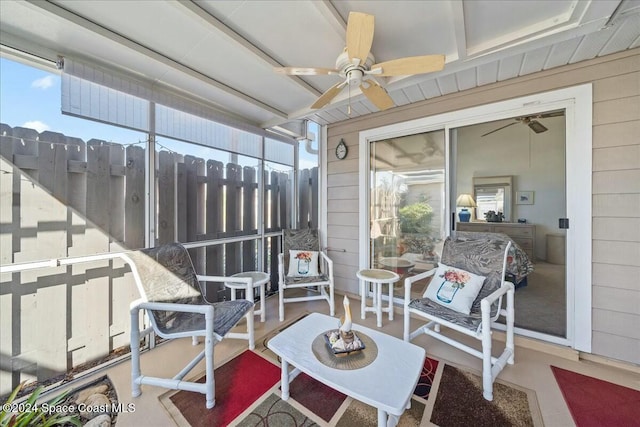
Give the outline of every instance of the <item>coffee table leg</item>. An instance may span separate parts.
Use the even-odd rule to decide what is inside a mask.
[[[289,396],[289,365],[287,361],[283,358],[281,358],[281,396],[282,400],[288,400]]]
[[[387,427],[387,413],[384,411],[380,409],[377,410],[378,416],[378,427]]]

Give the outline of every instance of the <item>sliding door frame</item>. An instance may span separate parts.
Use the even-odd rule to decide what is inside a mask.
[[[445,190],[445,230],[451,230],[451,190],[455,172],[451,167],[451,129],[476,124],[553,110],[564,109],[566,122],[566,191],[567,216],[570,220],[570,227],[567,231],[566,263],[567,315],[567,337],[563,338],[523,330],[519,332],[523,335],[570,347],[580,351],[591,353],[592,315],[592,287],[591,283],[592,257],[592,107],[592,87],[590,83],[578,86],[531,95],[389,125],[359,132],[359,223],[359,264],[360,268],[369,268],[370,210],[370,143],[385,139],[438,130],[445,130],[445,155],[446,175]]]

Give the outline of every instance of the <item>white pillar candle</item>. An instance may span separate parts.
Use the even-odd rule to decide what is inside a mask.
[[[350,303],[348,298],[345,294],[343,301],[343,305],[345,310],[345,314],[344,321],[340,328],[341,331],[346,332],[350,331],[352,327],[352,321],[350,309]]]

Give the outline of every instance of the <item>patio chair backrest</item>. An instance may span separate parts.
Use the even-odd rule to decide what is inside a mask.
[[[319,251],[320,249],[318,233],[318,229],[285,229],[283,232],[283,249],[285,269],[289,264],[289,250],[296,250]]]
[[[500,287],[504,277],[503,265],[505,251],[509,242],[502,239],[478,238],[465,238],[447,237],[444,243],[441,261],[446,265],[456,267],[486,277],[484,284],[471,309],[470,314],[474,316],[479,316],[481,312],[480,307],[480,301]],[[491,307],[491,317],[495,317],[501,301],[497,300]],[[514,249],[511,247],[510,252]]]
[[[160,246],[131,252],[126,255],[135,263],[140,280],[136,281],[142,298],[150,302],[160,302],[186,304],[206,304],[189,254],[185,247],[178,243],[171,243]],[[155,311],[150,311],[153,323],[161,330],[167,331],[172,330],[179,314],[172,311]]]

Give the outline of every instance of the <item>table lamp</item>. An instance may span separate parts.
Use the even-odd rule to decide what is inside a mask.
[[[471,195],[467,194],[461,194],[457,199],[456,203],[457,207],[462,207],[461,211],[458,213],[460,222],[469,222],[471,215],[467,208],[472,208],[477,206]]]

